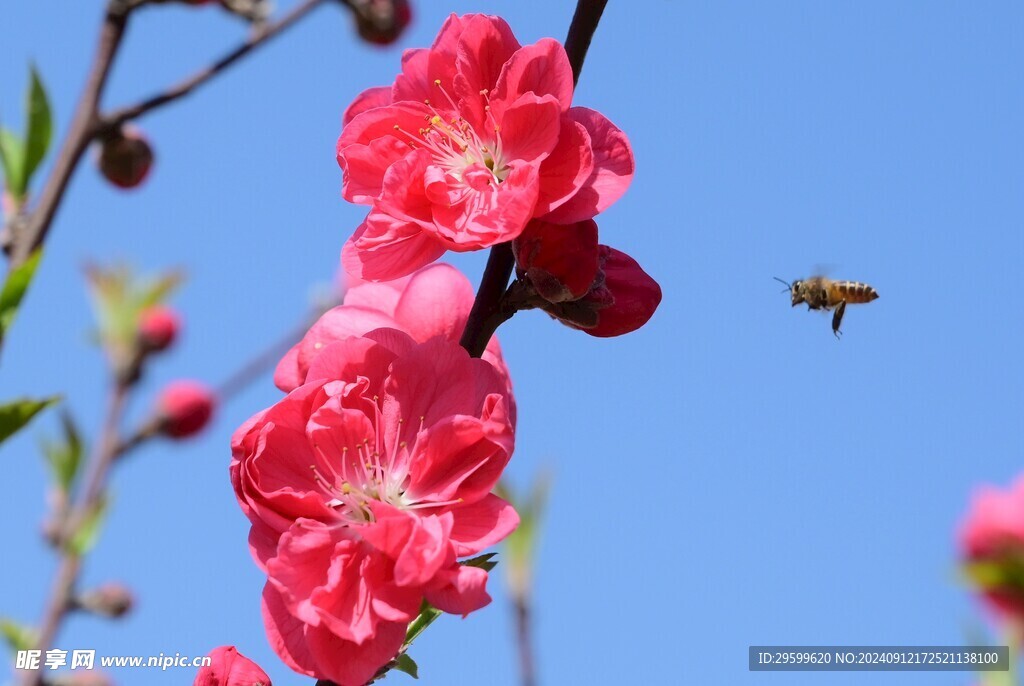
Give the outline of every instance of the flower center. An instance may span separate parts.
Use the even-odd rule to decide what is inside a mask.
[[[423,101],[432,114],[426,117],[427,126],[414,135],[395,124],[395,129],[409,138],[411,147],[422,147],[431,153],[434,163],[445,172],[450,184],[466,190],[481,191],[495,187],[506,179],[511,170],[502,153],[500,128],[491,112],[487,89],[479,91],[484,103],[483,109],[487,131],[479,132],[459,113],[459,108],[438,79],[435,84],[457,116],[447,122],[428,100]]]
[[[409,486],[412,461],[418,453],[417,446],[423,430],[424,417],[420,417],[420,424],[412,444],[400,439],[405,427],[404,419],[399,418],[394,447],[389,451],[382,438],[383,419],[378,395],[373,397],[372,434],[353,445],[342,446],[340,456],[335,443],[329,448],[314,440],[312,447],[320,456],[327,472],[314,464],[309,466],[328,507],[333,508],[344,525],[361,525],[374,521],[370,505],[372,501],[384,502],[401,509],[416,509],[456,503],[460,501],[420,503],[408,497],[405,493]]]

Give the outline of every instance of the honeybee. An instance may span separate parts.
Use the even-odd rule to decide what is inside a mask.
[[[777,277],[772,277],[786,285],[791,295],[792,307],[805,302],[810,310],[834,310],[832,321],[832,329],[837,339],[841,333],[839,328],[843,318],[847,304],[858,304],[871,302],[880,296],[872,286],[861,282],[847,281],[834,281],[822,276],[814,276],[804,280],[799,280],[789,283]]]

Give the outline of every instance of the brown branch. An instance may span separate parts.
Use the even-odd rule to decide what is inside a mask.
[[[69,611],[73,609],[73,600],[83,559],[70,542],[99,506],[105,492],[108,474],[115,461],[123,452],[118,429],[127,399],[130,386],[124,383],[116,383],[112,391],[107,415],[97,449],[92,460],[88,481],[76,505],[61,526],[58,538],[60,554],[60,563],[41,623],[35,649],[45,652],[51,647],[63,620]],[[44,670],[25,670],[21,683],[25,686],[42,686]]]
[[[136,104],[119,109],[100,118],[97,123],[99,132],[110,130],[130,120],[136,119],[152,110],[186,96],[209,81],[248,54],[282,33],[327,0],[306,0],[276,21],[261,26],[245,41],[210,65],[164,91]]]
[[[10,234],[11,245],[5,247],[9,254],[11,270],[20,266],[44,241],[73,172],[93,137],[98,119],[98,105],[112,65],[126,28],[131,7],[115,0],[111,0],[107,8],[100,33],[99,42],[84,90],[76,106],[70,126],[55,160],[53,168],[41,193],[35,209],[26,217],[16,223]]]
[[[564,44],[573,72],[575,86],[578,82],[585,58],[593,37],[608,0],[579,0]]]
[[[514,315],[515,309],[503,306],[503,297],[515,263],[510,243],[501,243],[491,248],[485,270],[461,339],[460,344],[472,357],[480,357],[497,328]]]

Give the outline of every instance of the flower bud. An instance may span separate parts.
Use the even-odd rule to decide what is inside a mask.
[[[102,138],[98,164],[100,171],[106,179],[119,188],[128,189],[138,186],[147,176],[152,166],[154,156],[151,146],[139,130],[132,126],[126,126]]]
[[[379,45],[387,45],[393,43],[400,36],[411,20],[411,10],[408,0],[349,0],[348,4],[353,11],[359,36],[368,42]]]
[[[596,337],[612,337],[631,332],[641,327],[649,320],[660,303],[662,295],[660,286],[628,255],[602,244],[599,248],[599,265],[598,276],[588,293],[579,300],[549,304],[543,309],[568,325]]]
[[[140,345],[147,351],[155,352],[167,349],[174,341],[180,327],[180,320],[175,311],[170,308],[162,306],[154,306],[146,309],[140,315],[138,332]]]
[[[191,436],[199,432],[210,422],[215,406],[215,396],[204,384],[192,381],[174,381],[163,389],[157,401],[159,432],[176,439]]]
[[[554,303],[576,300],[587,294],[598,275],[599,249],[597,224],[591,219],[568,225],[557,225],[534,219],[529,222],[523,232],[514,240],[513,245],[518,269],[531,281],[538,294],[543,298]]]
[[[83,594],[76,601],[77,607],[109,618],[119,618],[127,614],[134,605],[134,598],[130,590],[121,584],[113,583],[107,583]]]
[[[209,655],[212,664],[203,667],[198,671],[193,686],[271,686],[270,678],[258,665],[237,651],[234,646],[222,646],[212,651]]]

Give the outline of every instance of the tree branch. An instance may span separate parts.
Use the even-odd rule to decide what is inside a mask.
[[[35,209],[27,216],[13,225],[10,235],[11,245],[5,247],[10,257],[10,269],[22,265],[32,252],[42,245],[73,172],[93,137],[98,119],[98,105],[114,59],[126,29],[131,7],[115,0],[111,0],[108,5],[101,30],[98,45],[84,90],[78,102],[69,128]]]
[[[215,77],[236,62],[260,46],[264,45],[300,20],[318,6],[324,4],[327,0],[306,0],[276,21],[267,24],[257,29],[251,37],[210,65],[166,90],[136,104],[119,109],[100,118],[97,123],[98,133],[112,129],[130,120],[136,119],[152,110],[186,96]]]
[[[579,0],[564,45],[572,68],[575,86],[578,82],[585,58],[595,32],[608,0]]]

